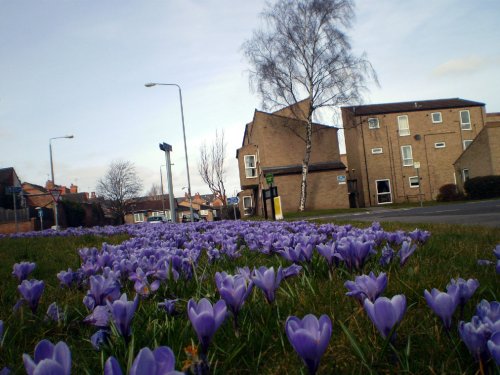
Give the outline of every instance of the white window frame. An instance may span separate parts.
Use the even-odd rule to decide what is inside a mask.
[[[419,185],[420,181],[419,176],[410,176],[409,179],[409,184],[410,188],[419,188]],[[417,179],[416,183],[417,183],[416,185],[412,183],[412,179]]]
[[[375,180],[375,184],[377,196],[377,204],[381,205],[384,204],[391,204],[392,202],[392,191],[391,186],[390,179],[378,179],[380,180]],[[378,182],[380,181],[387,181],[388,183],[389,188],[389,192],[379,193],[378,190]],[[389,194],[390,200],[389,202],[379,202],[379,199],[378,199],[380,195],[386,195]]]
[[[253,203],[252,196],[243,196],[242,199],[242,203],[244,211],[244,215],[250,215],[250,212],[253,208]],[[250,205],[245,204],[245,203],[248,199],[250,201]]]
[[[432,114],[431,112],[431,117],[432,123],[440,123],[444,122],[442,120],[442,113],[440,112],[433,112]],[[439,115],[439,120],[435,120],[434,117],[434,115]]]
[[[380,128],[379,119],[377,118],[368,118],[367,123],[368,121],[368,128],[371,129],[376,129]],[[375,120],[376,123],[372,126],[371,121],[371,120]]]
[[[245,155],[244,158],[245,178],[256,178],[258,177],[257,172],[256,159],[256,155]],[[249,166],[248,165],[250,164],[246,161],[253,157],[253,167]],[[248,172],[253,170],[255,175],[249,175],[249,173]]]
[[[402,115],[397,117],[398,126],[398,130],[399,136],[408,136],[411,134],[410,131],[410,127],[409,122],[408,115]],[[406,119],[406,127],[401,127],[402,123],[401,123],[400,119]]]
[[[434,145],[435,148],[437,149],[444,148],[446,147],[446,143],[444,142],[436,142]]]
[[[412,146],[410,145],[403,145],[401,147],[402,165],[404,166],[413,167],[413,161]],[[409,148],[410,152],[410,158],[405,158],[404,150],[405,148]]]
[[[463,111],[459,111],[459,115],[461,127],[461,130],[472,130],[471,122],[470,111],[468,110],[461,110]],[[468,115],[468,122],[463,122],[462,119],[462,113],[467,113]]]
[[[143,212],[137,212],[133,214],[134,219],[134,223],[143,222],[145,221],[145,216]]]
[[[469,173],[469,169],[468,168],[464,168],[461,170],[462,180],[464,184],[468,179],[470,179]]]
[[[463,140],[463,148],[464,150],[468,148],[473,141],[474,140],[470,140],[466,139],[468,140]],[[467,144],[466,146],[466,142],[468,142]]]
[[[381,154],[383,153],[383,149],[382,147],[378,147],[376,148],[372,148],[371,151],[372,154]]]

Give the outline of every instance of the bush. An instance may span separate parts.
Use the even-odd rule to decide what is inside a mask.
[[[445,184],[439,188],[439,193],[437,197],[437,201],[444,202],[455,201],[460,200],[464,198],[464,195],[458,191],[457,186],[454,184]]]
[[[468,180],[464,183],[464,188],[468,196],[473,199],[484,199],[489,198],[500,197],[500,176],[492,176],[487,176],[475,177]]]

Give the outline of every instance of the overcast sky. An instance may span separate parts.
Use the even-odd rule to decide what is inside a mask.
[[[182,89],[192,188],[192,192],[209,193],[197,172],[200,145],[213,141],[217,129],[225,131],[227,145],[227,189],[230,196],[239,189],[239,182],[235,154],[242,141],[245,124],[252,120],[254,109],[261,107],[259,98],[250,90],[246,71],[248,66],[241,53],[241,45],[259,25],[265,0],[0,0],[0,168],[14,167],[21,180],[43,185],[50,175],[49,138],[71,134],[75,138],[53,140],[55,183],[67,185],[74,183],[83,191],[94,191],[96,183],[112,160],[128,160],[134,163],[143,182],[145,191],[160,180],[160,166],[166,162],[158,146],[159,141],[173,145],[172,161],[173,183],[176,196],[182,195],[187,183],[178,92],[175,87],[159,86],[145,89],[145,82],[178,83]],[[434,1],[408,0],[361,0],[356,3],[357,18],[350,33],[353,48],[359,53],[365,52],[378,74],[380,87],[373,86],[364,103],[375,103],[459,97],[484,102],[488,112],[500,112],[500,26],[500,0],[438,0]],[[331,125],[340,125],[328,117],[321,122]]]

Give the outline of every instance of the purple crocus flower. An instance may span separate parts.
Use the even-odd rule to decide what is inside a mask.
[[[494,262],[490,260],[482,259],[478,259],[477,261],[477,265],[482,266],[492,266],[490,265],[494,264]]]
[[[126,293],[124,293],[120,298],[112,302],[113,303],[107,302],[110,309],[112,318],[115,325],[119,333],[125,338],[129,336],[130,334],[131,323],[138,305],[138,295],[136,295],[133,301],[128,301]]]
[[[132,273],[129,277],[130,280],[134,281],[134,288],[137,293],[142,296],[147,296],[154,292],[159,288],[160,284],[160,280],[156,280],[151,283],[150,284],[147,277],[155,272],[153,271],[144,272],[139,266],[134,273]]]
[[[282,270],[281,265],[276,273],[273,267],[267,268],[265,265],[253,270],[252,280],[257,287],[261,289],[264,293],[267,301],[270,305],[275,299],[275,292],[278,288],[283,278]]]
[[[171,316],[175,314],[175,306],[178,301],[178,299],[165,299],[164,302],[158,303],[158,307],[160,307],[164,309],[167,313],[167,314]]]
[[[395,253],[395,251],[388,245],[390,244],[386,244],[382,249],[381,252],[381,256],[379,261],[380,265],[384,266],[388,266],[392,261],[394,257]]]
[[[400,249],[398,253],[398,255],[400,259],[400,266],[404,266],[404,265],[412,254],[416,251],[417,247],[417,246],[410,241],[403,241]]]
[[[194,299],[190,299],[187,306],[188,314],[190,320],[197,334],[201,347],[201,353],[206,353],[209,345],[213,336],[217,330],[224,321],[226,316],[227,310],[226,302],[224,300],[220,300],[212,306],[211,302],[207,299],[203,298],[197,303]]]
[[[27,354],[23,354],[23,362],[28,375],[38,374],[42,375],[69,375],[71,370],[71,354],[67,344],[61,341],[54,345],[49,340],[42,340],[36,345],[34,353],[34,360]]]
[[[328,346],[331,337],[332,329],[332,324],[330,319],[327,315],[323,315],[318,319],[313,314],[307,314],[302,320],[294,316],[287,317],[285,328],[288,339],[292,346],[302,359],[308,368],[310,374],[313,375],[316,373],[321,358]]]
[[[500,244],[498,244],[493,251],[494,254],[497,260],[500,260]]]
[[[76,273],[72,271],[73,270],[69,267],[67,271],[61,271],[57,273],[57,277],[60,281],[60,285],[63,286],[70,287],[73,282],[76,278]]]
[[[496,269],[496,273],[499,274],[500,274],[500,260],[497,260]]]
[[[487,342],[491,334],[491,328],[486,324],[484,324],[478,316],[473,316],[471,322],[460,321],[458,328],[460,337],[467,347],[469,351],[476,360],[486,359],[488,357],[487,346]]]
[[[332,269],[333,265],[338,265],[339,259],[333,255],[336,253],[336,243],[335,241],[331,241],[325,244],[317,244],[316,249],[321,256],[327,261],[329,267]]]
[[[35,263],[29,262],[21,262],[13,265],[13,270],[12,275],[18,278],[19,281],[21,282],[26,279],[27,279],[28,275],[35,269],[36,265]]]
[[[447,291],[450,291],[450,288],[453,288],[454,285],[458,289],[456,290],[457,296],[457,303],[461,306],[462,310],[466,303],[472,296],[476,290],[479,286],[478,280],[474,279],[470,279],[466,281],[462,278],[458,278],[457,280],[453,279],[452,278],[450,282],[447,286]]]
[[[234,276],[228,274],[224,272],[216,272],[215,279],[216,285],[220,295],[230,309],[236,321],[238,313],[253,288],[253,282],[248,282],[243,276],[238,274]]]
[[[298,265],[294,263],[290,266],[282,269],[282,278],[283,280],[290,277],[298,275],[302,269],[302,266]]]
[[[102,347],[107,343],[109,335],[109,330],[105,329],[100,329],[92,335],[90,339],[90,341],[95,350],[101,350]]]
[[[381,273],[376,277],[372,271],[369,275],[363,275],[355,277],[355,281],[346,281],[344,285],[349,291],[346,295],[354,297],[362,304],[366,298],[373,302],[384,292],[387,286],[387,277],[385,273]]]
[[[153,351],[146,347],[140,350],[131,367],[128,375],[141,375],[145,374],[152,375],[181,375],[185,373],[175,371],[175,357],[172,351],[169,347],[163,346],[157,348]],[[106,375],[123,375],[118,361],[113,357],[109,357],[105,364],[104,373]]]
[[[377,298],[373,304],[369,299],[364,299],[364,308],[373,323],[384,338],[387,338],[395,326],[401,321],[406,310],[406,297],[403,295],[395,295],[392,299],[381,297]]]
[[[49,319],[53,321],[58,322],[63,320],[63,313],[55,301],[54,303],[50,304],[47,310],[46,315],[47,319]]]
[[[500,330],[496,332],[495,332],[488,341],[487,344],[488,349],[492,357],[498,366],[500,366]]]
[[[96,275],[94,276],[90,276],[89,280],[90,282],[90,289],[87,293],[86,297],[84,297],[84,303],[89,310],[93,310],[95,306],[101,305],[105,305],[107,301],[111,302],[119,298],[120,294],[120,286],[118,281],[113,278],[106,278],[101,275]]]
[[[45,285],[43,281],[33,280],[23,280],[21,284],[18,286],[18,290],[23,299],[19,303],[27,302],[29,306],[33,313],[35,312],[38,306],[39,301],[44,290]]]
[[[9,375],[11,374],[11,370],[7,367],[3,367],[0,371],[0,375]]]
[[[352,271],[353,269],[360,270],[370,255],[375,254],[374,245],[375,245],[374,241],[361,241],[355,238],[349,237],[343,237],[337,244],[337,252],[334,256],[344,261],[349,270]]]
[[[93,325],[97,327],[106,327],[109,325],[110,313],[110,309],[107,305],[103,306],[100,305],[95,307],[91,314],[88,315],[84,320],[85,323],[88,323]]]
[[[458,287],[455,285],[449,285],[446,292],[441,292],[437,289],[433,288],[430,293],[426,290],[424,291],[424,295],[427,303],[434,312],[437,315],[441,318],[446,329],[449,330],[451,327],[452,317],[458,305]]]

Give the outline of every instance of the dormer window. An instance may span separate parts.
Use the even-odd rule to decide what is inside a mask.
[[[379,126],[379,122],[378,118],[368,118],[368,128],[371,129],[377,129],[381,126]]]

